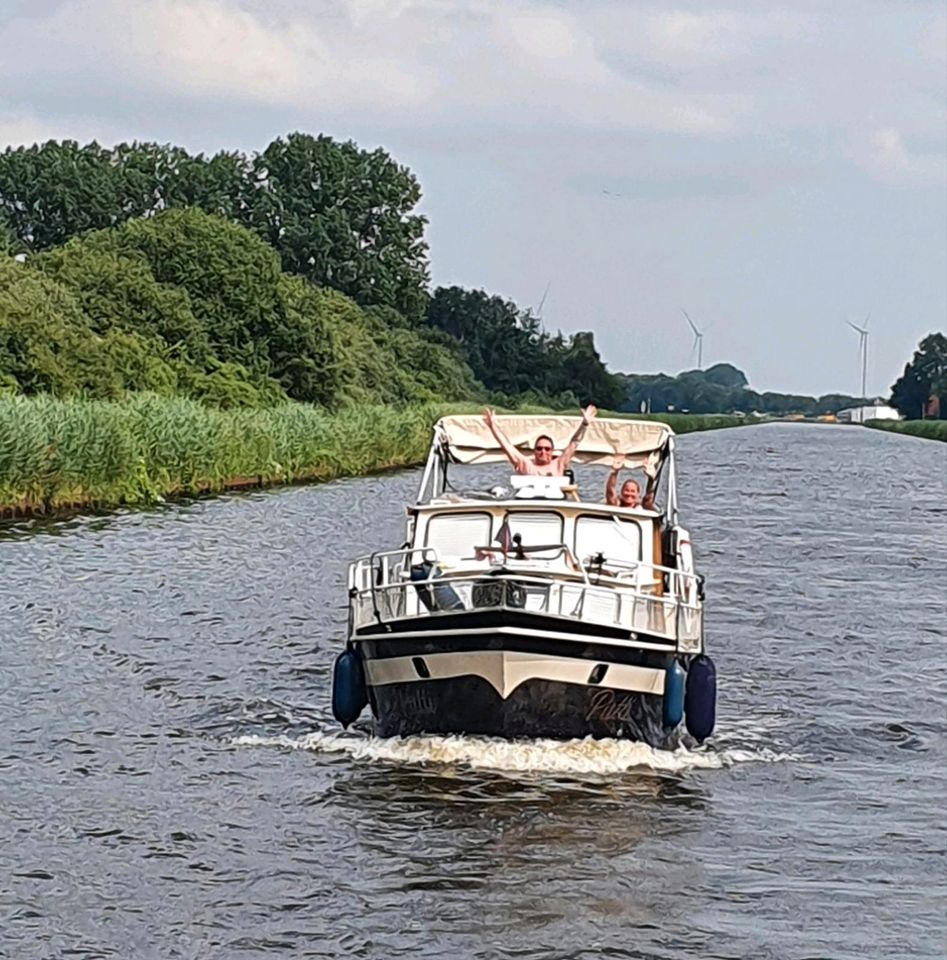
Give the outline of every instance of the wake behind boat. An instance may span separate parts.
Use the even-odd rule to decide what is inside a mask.
[[[683,724],[699,742],[712,733],[715,713],[715,671],[703,644],[703,581],[694,570],[689,534],[678,522],[673,430],[657,421],[598,419],[590,424],[573,457],[573,464],[603,464],[622,454],[628,467],[643,467],[649,478],[647,503],[656,495],[666,504],[663,510],[581,501],[570,477],[512,476],[509,489],[454,491],[449,482],[450,464],[492,464],[508,458],[480,416],[449,416],[437,421],[416,504],[409,506],[405,541],[400,547],[359,558],[348,567],[349,614],[346,646],[335,662],[332,711],[347,726],[370,704],[375,732],[382,736],[464,733],[514,738],[619,737],[669,749],[677,744]],[[510,415],[494,418],[514,444],[527,447],[539,435],[564,436],[576,427],[576,418]]]

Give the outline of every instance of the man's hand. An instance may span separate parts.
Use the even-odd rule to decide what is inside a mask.
[[[490,408],[485,408],[483,412],[483,418],[488,427],[492,428],[494,424],[495,411]]]
[[[583,409],[582,413],[583,417],[583,422],[587,425],[597,416],[597,409],[594,405],[590,405]]]
[[[613,458],[612,465],[612,472],[617,474],[624,467],[626,458],[624,454],[618,454]]]

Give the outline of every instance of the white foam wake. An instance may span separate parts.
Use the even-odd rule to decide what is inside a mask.
[[[658,750],[644,744],[626,740],[601,739],[509,741],[474,736],[418,736],[402,738],[382,738],[316,732],[297,739],[285,736],[269,737],[248,735],[236,738],[231,742],[238,746],[271,747],[327,753],[343,753],[357,761],[384,762],[411,765],[456,765],[503,772],[602,775],[615,774],[637,769],[672,772],[694,769],[716,769],[746,762],[777,762],[796,758],[764,749],[756,750],[727,749],[719,752],[708,750],[692,751],[682,746],[673,751]]]

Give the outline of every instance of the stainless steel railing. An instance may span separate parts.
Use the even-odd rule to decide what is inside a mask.
[[[435,548],[418,548],[376,553],[355,562],[349,567],[350,629],[352,633],[372,624],[384,624],[406,619],[439,618],[462,611],[517,610],[563,619],[565,629],[571,620],[627,629],[633,633],[673,643],[682,652],[697,652],[702,646],[702,605],[698,596],[698,577],[668,567],[639,563],[581,564],[578,570],[536,570],[534,562],[509,560],[502,568],[485,563],[464,562],[460,568],[443,570]],[[666,582],[666,589],[660,593],[658,585]]]

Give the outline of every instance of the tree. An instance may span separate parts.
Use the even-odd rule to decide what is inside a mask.
[[[110,226],[129,215],[123,213],[124,199],[121,194],[119,169],[109,162],[109,151],[95,142],[83,146],[68,140],[61,143],[50,141],[40,146],[8,148],[0,155],[0,220],[26,250],[40,250],[59,244],[84,231]]]
[[[615,409],[620,406],[624,398],[624,386],[620,377],[608,372],[594,344],[594,335],[590,332],[578,332],[567,341],[561,352],[558,364],[559,381],[550,383],[547,379],[547,391],[553,394],[571,391],[582,405],[593,402],[609,409]]]
[[[7,258],[0,261],[0,379],[23,393],[50,393],[59,397],[79,393],[108,400],[121,396],[126,389],[139,389],[171,394],[176,390],[176,373],[158,343],[122,330],[109,330],[103,335],[95,333],[89,326],[78,302],[68,290],[28,266]]]
[[[748,386],[748,381],[743,371],[728,363],[718,363],[702,371],[704,380],[708,383],[729,389],[740,389]]]
[[[0,154],[0,227],[28,251],[44,250],[89,231],[103,229],[172,209],[196,208],[234,220],[257,233],[279,253],[284,269],[345,293],[361,304],[394,307],[417,325],[426,309],[428,273],[424,238],[425,218],[413,212],[421,196],[417,178],[382,150],[363,151],[353,143],[296,133],[275,140],[259,155],[222,152],[208,158],[169,144],[132,142],[106,148],[94,142],[81,146],[73,140],[7,149]]]
[[[425,309],[428,274],[424,237],[425,218],[412,212],[421,196],[417,179],[382,150],[363,151],[353,142],[340,143],[329,137],[296,133],[275,140],[252,161],[252,173],[256,187],[242,220],[280,253],[284,269],[302,275],[314,283],[338,289],[363,306],[389,306],[419,322]]]
[[[194,314],[188,293],[179,286],[157,281],[145,256],[137,251],[120,252],[108,234],[103,238],[92,234],[30,257],[29,264],[71,291],[75,296],[91,329],[102,336],[112,329],[119,329],[162,341],[178,356],[197,364],[205,364],[212,351],[207,331]]]
[[[902,375],[892,386],[891,403],[906,419],[924,419],[931,396],[937,396],[940,418],[947,418],[947,338],[941,333],[933,333],[922,339],[910,362],[906,364]]]
[[[428,305],[426,320],[431,327],[452,336],[461,347],[464,358],[477,378],[491,390],[512,396],[534,389],[545,392],[547,371],[543,356],[543,337],[538,321],[509,301],[481,290],[469,290],[455,286],[436,290]]]

